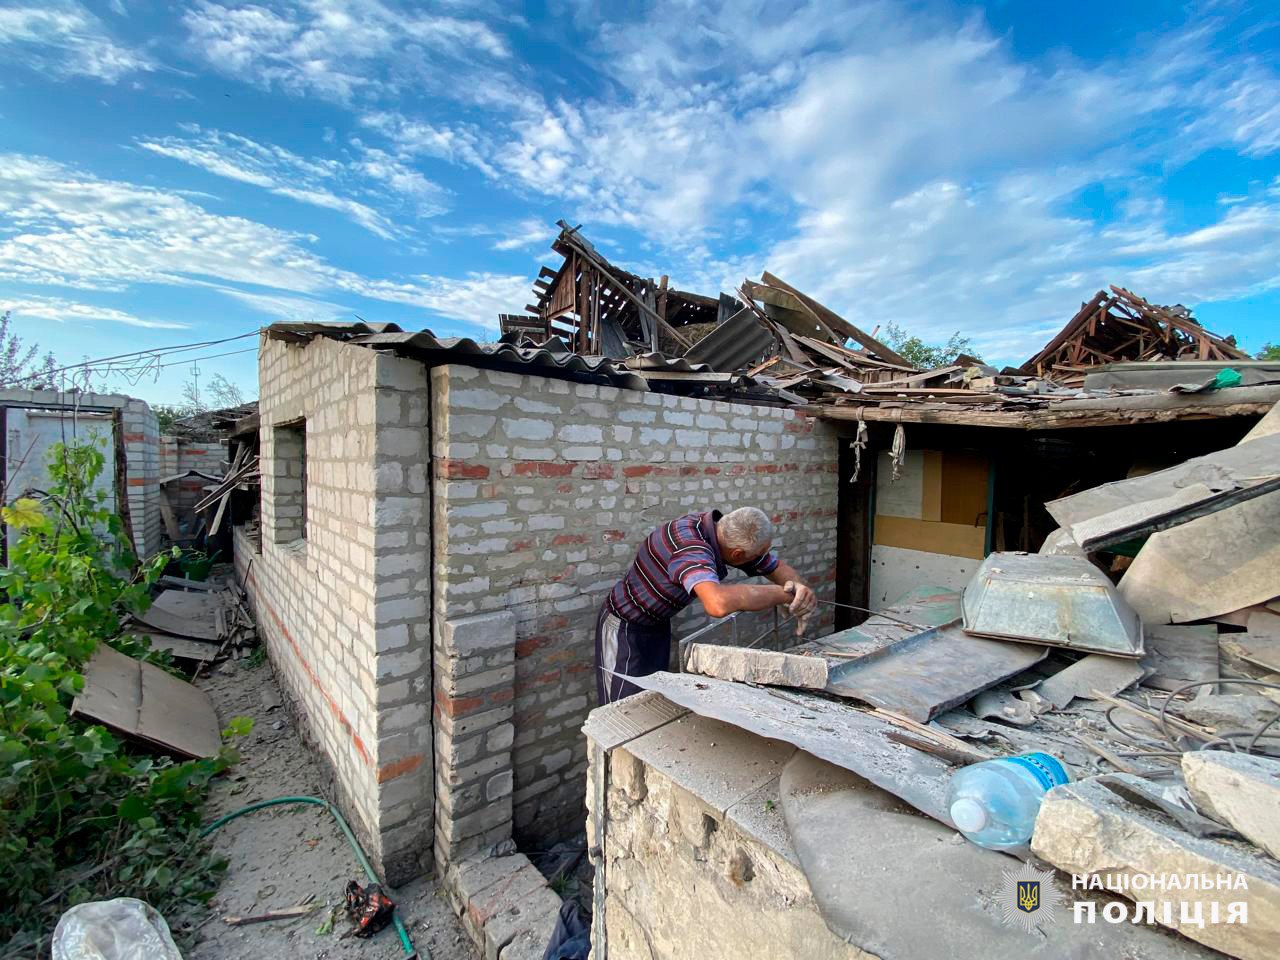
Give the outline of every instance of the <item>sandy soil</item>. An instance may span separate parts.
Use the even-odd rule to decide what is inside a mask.
[[[347,843],[324,808],[298,805],[260,811],[234,821],[213,834],[214,848],[230,861],[228,870],[207,917],[196,934],[197,944],[185,952],[186,960],[231,960],[267,958],[391,960],[404,956],[394,929],[388,927],[369,941],[341,936],[351,927],[340,907],[348,879],[365,879]],[[245,661],[223,664],[210,678],[197,681],[211,696],[223,725],[234,715],[254,718],[254,731],[240,741],[241,763],[216,786],[206,811],[210,819],[259,800],[285,795],[323,795],[323,778],[313,757],[303,746],[289,716],[281,705],[269,662],[250,669]],[[432,879],[420,879],[392,893],[420,956],[444,960],[475,960],[479,956]],[[235,927],[225,924],[223,916],[247,916],[296,905],[309,896],[318,909],[299,919]],[[336,908],[331,933],[317,932]]]

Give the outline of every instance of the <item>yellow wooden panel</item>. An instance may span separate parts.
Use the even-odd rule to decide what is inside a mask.
[[[975,559],[982,559],[984,555],[986,529],[982,526],[936,522],[897,517],[877,516],[874,522],[873,543],[881,545]]]
[[[925,450],[923,454],[923,482],[921,519],[927,521],[939,521],[944,519],[942,513],[944,470],[943,454],[939,451]]]
[[[940,520],[946,523],[972,526],[975,522],[984,521],[988,505],[989,460],[984,454],[970,451],[946,451],[942,456],[942,487]]]

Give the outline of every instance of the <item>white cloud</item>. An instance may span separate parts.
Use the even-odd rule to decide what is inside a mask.
[[[282,320],[326,322],[352,318],[353,310],[334,303],[317,299],[290,296],[277,293],[268,293],[210,283],[209,287],[248,305],[272,322]]]
[[[127,74],[155,70],[155,64],[145,53],[130,48],[114,40],[100,20],[79,3],[68,0],[47,0],[40,4],[10,6],[0,10],[0,46],[10,47],[10,58],[35,69],[61,77],[86,76],[113,84]]]
[[[354,160],[307,159],[277,145],[263,144],[235,134],[190,128],[191,137],[169,137],[139,140],[140,148],[207,170],[215,175],[257,186],[293,200],[338,212],[383,239],[392,239],[405,233],[380,207],[411,206],[414,216],[432,216],[443,212],[445,191],[405,163],[378,149],[356,144],[358,155]]]
[[[346,293],[380,301],[417,307],[439,316],[493,329],[498,312],[520,310],[528,278],[471,273],[462,279],[427,275],[402,279],[367,277],[331,264],[309,248],[315,237],[277,229],[243,218],[213,214],[186,197],[129,182],[101,179],[48,159],[11,154],[0,158],[0,280],[117,292],[142,283],[179,286],[242,285],[266,295],[303,295],[321,302],[324,295]]]
[[[548,248],[556,227],[537,218],[526,218],[521,221],[509,224],[499,231],[499,238],[491,244],[493,250],[504,251],[522,250],[533,248],[544,249]]]
[[[401,8],[375,0],[298,0],[266,6],[238,5],[201,0],[182,17],[188,32],[188,47],[218,72],[268,88],[296,95],[310,94],[346,104],[360,96],[391,93],[428,79],[441,83],[454,82],[446,65],[482,58],[501,61],[511,55],[504,38],[478,20],[427,14],[410,7]]]
[[[1202,302],[1269,288],[1280,278],[1280,236],[1270,202],[1243,200],[1208,228],[1175,230],[1149,171],[1161,163],[1180,163],[1218,145],[1258,156],[1279,149],[1280,86],[1271,68],[1215,47],[1213,24],[1152,41],[1091,66],[1063,56],[1033,64],[1022,61],[977,18],[955,23],[889,2],[847,7],[802,2],[791,17],[766,2],[721,4],[675,0],[655,5],[642,23],[605,24],[590,52],[618,89],[549,103],[538,117],[521,116],[493,133],[487,157],[526,190],[560,199],[580,221],[631,226],[649,238],[674,272],[737,282],[710,250],[723,243],[758,251],[735,256],[733,267],[767,268],[816,294],[866,328],[894,321],[923,336],[944,337],[957,329],[974,334],[980,346],[1018,360],[1064,323],[1081,300],[1109,282],[1134,284],[1159,301]],[[1080,190],[1102,184],[1116,200],[1114,222],[1104,226],[1072,205]],[[775,236],[750,236],[757,223]]]
[[[0,310],[10,311],[19,317],[30,317],[57,322],[79,321],[120,323],[128,326],[151,329],[188,329],[190,324],[165,320],[144,319],[122,310],[88,304],[55,297],[29,296],[0,300]]]
[[[350,274],[335,278],[335,285],[341,289],[369,298],[421,307],[441,316],[477,326],[490,335],[497,330],[498,313],[523,313],[523,304],[529,300],[530,278],[522,274],[517,275],[474,272],[460,278],[426,275],[414,276],[403,282],[365,278]]]

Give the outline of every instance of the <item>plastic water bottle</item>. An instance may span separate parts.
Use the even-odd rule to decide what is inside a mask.
[[[953,823],[967,839],[984,848],[1004,850],[1022,846],[1030,841],[1042,798],[1050,788],[1070,782],[1070,777],[1060,760],[1048,754],[1038,752],[985,761],[964,767],[954,774],[950,784],[947,801]]]

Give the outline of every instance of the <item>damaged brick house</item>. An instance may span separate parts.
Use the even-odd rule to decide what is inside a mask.
[[[242,521],[235,529],[236,561],[282,684],[306,721],[302,726],[331,768],[337,797],[391,883],[452,863],[510,837],[538,847],[572,835],[582,827],[586,747],[580,726],[594,703],[593,627],[599,603],[630,561],[637,542],[657,523],[693,509],[752,504],[772,513],[779,525],[778,549],[826,597],[833,589],[836,557],[837,431],[751,390],[751,381],[655,356],[624,363],[545,349],[403,333],[393,326],[277,324],[264,330],[259,359],[260,524]],[[677,622],[676,636],[699,625],[691,610]]]

